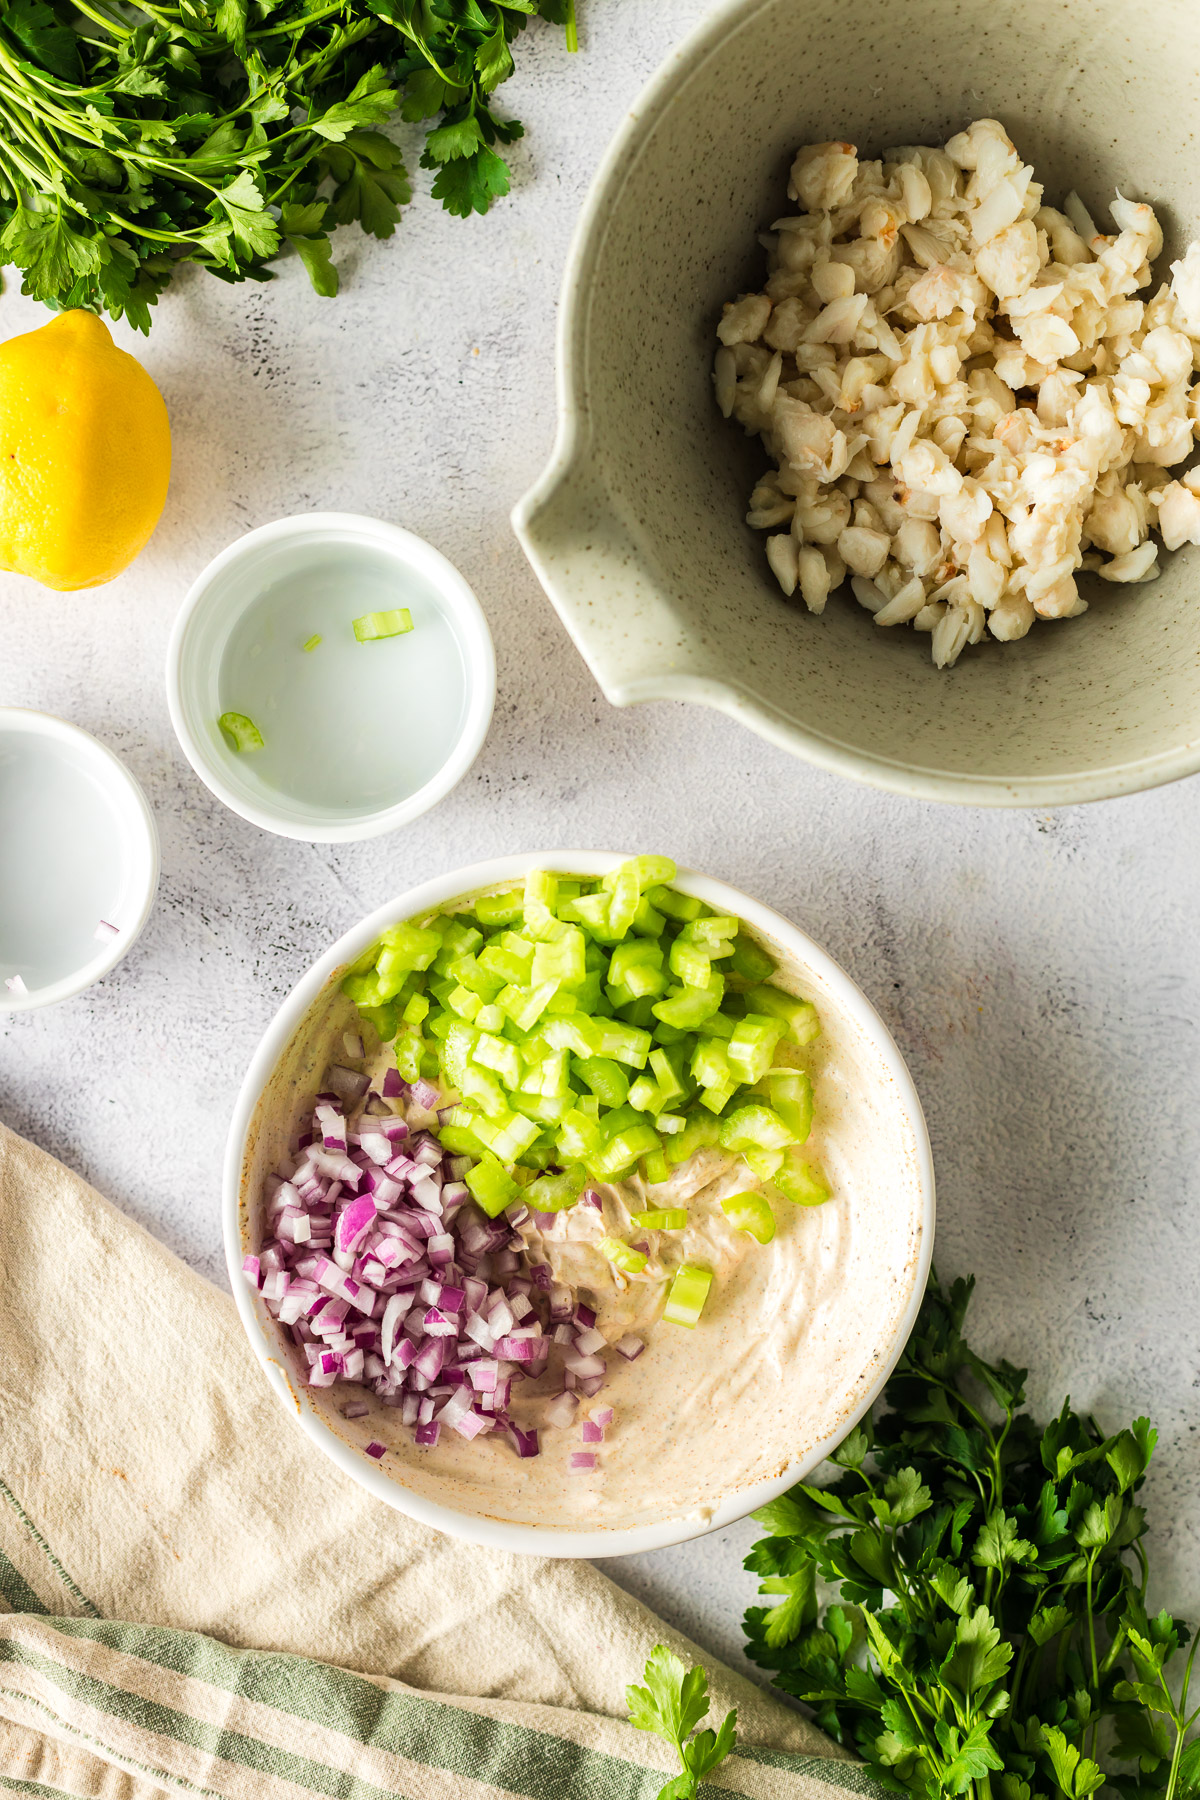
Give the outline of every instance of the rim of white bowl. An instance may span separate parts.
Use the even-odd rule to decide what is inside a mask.
[[[897,1102],[914,1135],[914,1172],[921,1198],[920,1234],[906,1307],[874,1380],[829,1436],[778,1476],[728,1494],[705,1519],[681,1516],[625,1530],[570,1530],[523,1525],[464,1513],[412,1491],[336,1434],[315,1411],[307,1391],[290,1381],[275,1323],[258,1293],[250,1290],[242,1273],[242,1184],[248,1141],[262,1094],[292,1036],[333,976],[357,958],[391,923],[427,912],[470,893],[522,877],[534,867],[598,877],[626,859],[619,853],[590,850],[545,850],[490,859],[426,881],[379,907],[327,950],[293,988],[265,1032],[251,1060],[236,1101],[227,1142],[222,1197],[222,1221],[229,1278],[242,1325],[267,1378],[291,1418],[332,1461],[378,1499],[422,1523],[458,1538],[495,1549],[564,1558],[628,1555],[673,1546],[734,1523],[774,1498],[815,1469],[874,1404],[895,1366],[916,1320],[932,1260],[935,1215],[935,1186],[932,1152],[923,1111],[911,1074],[882,1018],[851,977],[803,930],[767,906],[723,882],[680,867],[676,885],[722,911],[731,911],[797,954],[829,985],[846,1014],[875,1046],[896,1086]]]
[[[29,1012],[76,996],[106,976],[123,959],[140,936],[154,904],[160,875],[160,848],[155,818],[140,784],[114,751],[85,729],[39,710],[16,707],[0,707],[0,737],[13,730],[73,745],[82,751],[90,768],[116,806],[135,850],[144,853],[144,864],[139,871],[133,858],[125,861],[139,879],[133,893],[140,894],[134,923],[122,927],[119,937],[99,946],[96,954],[78,970],[46,986],[16,996],[0,985],[0,1012]]]
[[[242,535],[212,559],[189,588],[173,626],[167,652],[166,682],[168,709],[177,738],[193,771],[217,798],[246,821],[275,834],[306,842],[350,842],[386,835],[422,815],[448,795],[473,765],[488,734],[495,702],[495,653],[488,622],[475,592],[455,565],[434,544],[407,529],[366,515],[337,512],[311,512],[272,521]],[[300,819],[255,800],[231,786],[203,738],[192,727],[184,694],[192,628],[214,582],[231,566],[264,545],[331,531],[380,545],[429,576],[457,626],[466,666],[467,705],[462,729],[444,763],[424,785],[396,805],[348,817],[329,815]]]
[[[791,718],[736,681],[662,671],[627,681],[606,681],[593,665],[582,635],[560,610],[554,594],[555,580],[541,553],[534,517],[587,461],[592,434],[586,382],[586,343],[595,272],[609,229],[607,214],[664,106],[702,60],[720,52],[730,35],[771,0],[720,0],[674,48],[641,89],[601,159],[590,182],[567,250],[556,329],[557,420],[554,444],[545,470],[511,510],[511,524],[527,557],[568,632],[611,704],[622,707],[663,699],[700,704],[731,717],[771,743],[823,770],[911,799],[996,808],[1058,807],[1132,795],[1200,772],[1200,730],[1184,745],[1136,760],[1058,775],[1011,777],[957,773],[883,757],[850,746]]]

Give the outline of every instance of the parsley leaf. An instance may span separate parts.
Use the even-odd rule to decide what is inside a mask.
[[[630,1685],[626,1691],[626,1703],[634,1727],[660,1735],[678,1751],[683,1771],[661,1789],[658,1800],[696,1800],[699,1783],[729,1755],[736,1743],[736,1708],[727,1713],[718,1730],[699,1729],[709,1710],[707,1671],[699,1666],[688,1669],[679,1657],[661,1644],[653,1649],[644,1669],[645,1686]]]
[[[465,218],[473,211],[486,214],[493,198],[506,194],[509,190],[509,170],[503,159],[487,146],[481,146],[473,155],[460,157],[443,165],[438,171],[431,188],[433,196],[441,200],[444,208],[456,216]],[[430,166],[423,155],[422,166]]]

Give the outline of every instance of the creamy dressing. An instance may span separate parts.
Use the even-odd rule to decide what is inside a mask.
[[[467,1515],[563,1529],[625,1529],[671,1519],[704,1522],[733,1494],[784,1472],[838,1436],[866,1399],[892,1349],[917,1276],[924,1205],[912,1124],[879,1047],[811,981],[802,983],[822,1015],[823,1035],[805,1056],[815,1087],[815,1124],[805,1153],[825,1169],[835,1196],[820,1208],[802,1208],[775,1198],[776,1236],[767,1246],[731,1228],[719,1200],[756,1185],[743,1161],[705,1150],[662,1185],[646,1189],[639,1180],[602,1187],[603,1211],[579,1204],[542,1231],[530,1220],[521,1230],[531,1260],[550,1262],[555,1275],[591,1306],[609,1346],[630,1331],[644,1338],[647,1349],[632,1364],[608,1348],[608,1378],[597,1396],[581,1400],[578,1420],[607,1405],[616,1411],[593,1473],[570,1474],[569,1454],[583,1448],[579,1425],[540,1430],[541,1455],[521,1460],[501,1431],[468,1441],[449,1431],[428,1451],[368,1389],[344,1384],[303,1394],[332,1430],[358,1449],[374,1439],[388,1446],[382,1469],[412,1491]],[[247,1220],[257,1211],[263,1175],[281,1157],[355,1014],[339,994],[301,1028],[264,1094],[259,1134],[250,1145],[243,1191]],[[694,1330],[670,1324],[660,1316],[671,1275],[682,1260],[702,1264],[715,1274],[706,1306]],[[649,1245],[650,1262],[639,1276],[620,1276],[595,1247],[604,1233]],[[534,1424],[562,1378],[514,1383],[511,1412],[521,1425]],[[629,1214],[649,1205],[687,1205],[688,1225],[682,1233],[650,1232],[630,1225]],[[369,1403],[367,1417],[347,1422],[340,1409],[351,1400]]]

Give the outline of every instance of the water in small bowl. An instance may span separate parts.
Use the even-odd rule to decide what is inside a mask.
[[[19,977],[30,993],[71,977],[99,956],[97,933],[103,919],[112,922],[120,916],[124,881],[121,859],[123,828],[110,796],[88,768],[75,745],[45,735],[15,731],[0,735],[0,981]]]
[[[217,681],[220,712],[239,712],[253,721],[264,739],[262,749],[238,754],[238,774],[245,783],[330,815],[350,817],[396,805],[423,787],[445,765],[463,729],[467,705],[467,673],[458,636],[432,581],[379,546],[343,540],[325,554],[309,546],[272,564],[269,580],[239,616],[223,648]],[[398,637],[359,643],[352,627],[356,617],[408,607],[414,628]],[[303,648],[316,636],[321,640],[312,650]]]

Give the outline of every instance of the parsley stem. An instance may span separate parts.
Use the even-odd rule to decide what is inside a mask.
[[[575,0],[568,0],[565,34],[567,51],[572,53],[578,51],[578,42]]]

